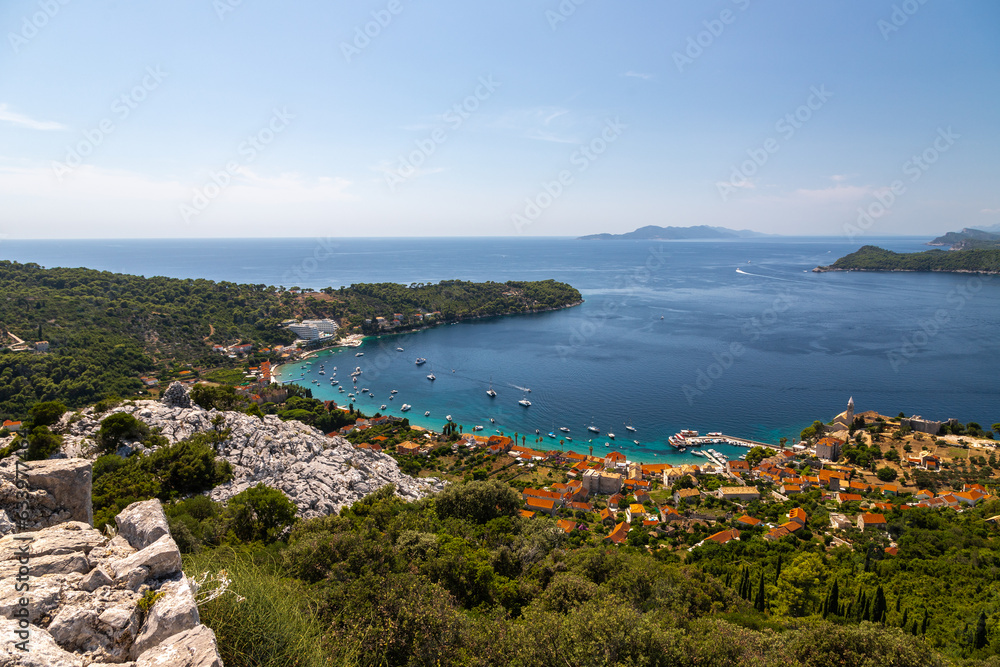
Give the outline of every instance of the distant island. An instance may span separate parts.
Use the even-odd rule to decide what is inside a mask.
[[[678,240],[711,239],[754,238],[770,235],[748,230],[734,230],[722,227],[715,227],[702,225],[687,227],[664,227],[649,225],[624,234],[615,234],[605,233],[582,236],[577,240]]]
[[[1000,273],[1000,249],[990,249],[982,248],[946,251],[942,250],[933,250],[915,253],[897,253],[867,244],[858,250],[839,259],[831,265],[815,267],[813,272],[840,271],[897,271],[985,273],[993,274]]]
[[[946,246],[954,250],[984,249],[1000,248],[1000,234],[969,228],[965,228],[958,232],[949,232],[931,241],[926,245],[935,246]]]

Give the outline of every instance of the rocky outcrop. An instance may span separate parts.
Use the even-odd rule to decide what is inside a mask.
[[[8,457],[0,461],[0,535],[12,532],[19,523],[21,529],[38,529],[68,521],[77,521],[92,524],[92,471],[90,461],[82,459],[58,459],[28,462],[16,462],[15,457]],[[20,521],[14,520],[21,514]]]
[[[116,520],[124,532],[110,539],[82,522],[68,522],[36,531],[7,535],[0,539],[0,633],[6,639],[0,646],[0,667],[23,665],[79,667],[105,665],[201,667],[222,667],[213,631],[201,624],[194,594],[181,569],[181,556],[170,534],[159,529],[167,521],[158,500],[130,505]],[[157,595],[147,612],[140,603],[143,596]],[[17,590],[22,583],[28,583],[28,590]]]
[[[394,459],[385,454],[355,448],[342,437],[327,437],[319,430],[296,421],[283,421],[271,414],[262,419],[237,412],[208,411],[197,407],[171,407],[181,401],[174,397],[169,404],[156,401],[136,401],[123,404],[104,414],[94,414],[90,408],[77,415],[67,413],[55,428],[64,435],[63,451],[69,456],[94,456],[95,438],[101,420],[114,412],[126,412],[167,438],[172,443],[212,429],[229,432],[228,437],[218,445],[217,453],[232,464],[234,479],[212,490],[212,500],[223,501],[260,482],[281,490],[298,506],[301,518],[310,518],[334,513],[386,485],[393,484],[398,495],[405,499],[414,500],[442,489],[443,483],[435,479],[416,479],[402,473]],[[132,449],[143,450],[142,444],[133,444]]]
[[[192,403],[188,391],[182,383],[174,381],[163,394],[161,398],[161,403],[167,407],[180,408],[192,408]]]

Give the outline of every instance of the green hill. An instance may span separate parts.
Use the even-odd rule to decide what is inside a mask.
[[[813,271],[900,271],[1000,273],[1000,249],[977,249],[946,251],[934,250],[916,253],[898,253],[868,245],[839,259],[831,265],[816,267]]]
[[[23,416],[35,401],[61,400],[71,407],[83,406],[110,395],[129,396],[144,390],[138,376],[148,373],[164,379],[184,368],[212,368],[238,365],[236,361],[212,352],[212,345],[250,342],[258,349],[292,342],[296,336],[279,325],[285,318],[337,318],[345,331],[361,331],[365,319],[403,313],[405,330],[413,313],[439,311],[442,322],[485,316],[513,314],[564,307],[581,302],[580,292],[568,285],[554,281],[479,283],[447,280],[438,284],[362,284],[340,289],[281,291],[272,286],[158,277],[148,278],[80,268],[51,268],[5,261],[0,262],[0,395],[0,418]],[[48,340],[49,352],[35,352],[35,342]]]

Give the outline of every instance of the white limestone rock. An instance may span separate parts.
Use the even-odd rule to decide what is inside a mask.
[[[0,667],[83,667],[84,663],[82,658],[66,651],[58,645],[47,631],[34,625],[20,629],[17,622],[4,618],[0,618],[0,635],[4,640],[0,645]],[[15,643],[22,640],[15,634],[22,630],[28,633],[27,651],[20,650]]]
[[[200,625],[195,628],[173,635],[160,644],[143,652],[135,662],[136,667],[224,667],[219,655],[214,632],[206,626]]]
[[[153,543],[129,556],[119,560],[110,561],[110,566],[116,580],[121,579],[138,568],[147,568],[149,577],[160,578],[169,576],[181,571],[181,557],[178,547],[172,538],[168,534],[162,536]]]
[[[150,648],[179,633],[196,627],[200,622],[197,604],[186,576],[182,575],[179,580],[165,583],[157,592],[165,594],[155,602],[146,617],[144,624],[131,649],[130,654],[133,660]]]
[[[170,535],[167,520],[161,504],[157,499],[133,503],[114,518],[118,528],[118,536],[127,541],[129,545],[138,550],[143,549],[156,541],[164,535]]]

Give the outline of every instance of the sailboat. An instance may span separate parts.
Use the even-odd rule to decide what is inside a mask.
[[[630,431],[631,432],[636,432],[636,428],[632,425],[632,422],[631,417],[628,422],[625,426],[626,430]]]
[[[489,388],[487,392],[486,392],[489,397],[491,398],[495,398],[497,394],[493,389],[492,386],[492,379],[491,377]]]
[[[599,434],[600,432],[599,428],[593,425],[593,417],[592,419],[592,423],[587,428],[587,430],[594,433]]]

